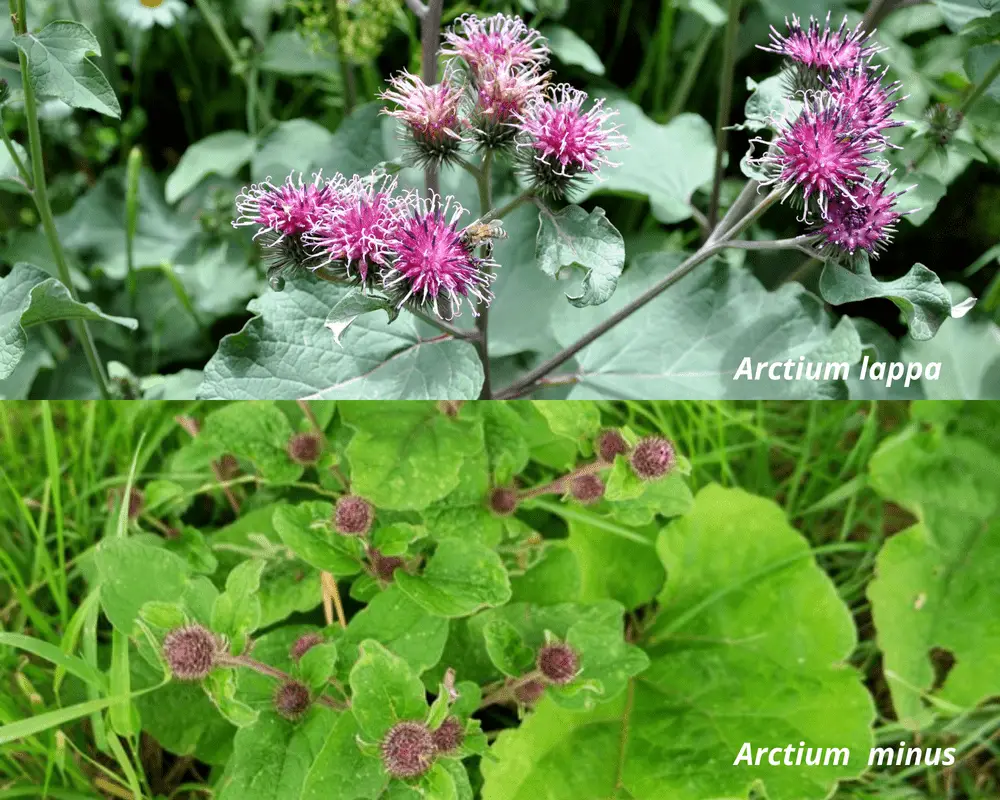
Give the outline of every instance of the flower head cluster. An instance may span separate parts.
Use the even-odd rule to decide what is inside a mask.
[[[463,301],[469,302],[475,315],[479,304],[490,304],[493,261],[475,255],[475,245],[459,224],[466,210],[451,197],[422,199],[414,192],[400,193],[395,178],[374,174],[347,179],[339,174],[325,183],[319,174],[309,184],[292,176],[279,187],[268,181],[248,187],[237,197],[238,216],[233,226],[257,228],[254,237],[264,245],[273,286],[280,290],[285,270],[304,267],[320,273],[325,279],[357,285],[365,290],[382,292],[397,308],[405,305],[451,319],[459,313]]]
[[[887,192],[887,163],[876,155],[891,146],[885,132],[904,123],[891,119],[898,102],[899,82],[887,82],[887,69],[870,64],[872,57],[880,51],[860,25],[850,30],[845,20],[836,31],[829,26],[829,14],[824,25],[812,17],[804,30],[797,16],[792,18],[786,35],[772,29],[770,44],[760,49],[786,56],[797,70],[793,88],[803,101],[801,113],[776,121],[777,135],[773,142],[755,141],[765,145],[766,153],[749,161],[765,173],[761,183],[775,186],[783,197],[802,203],[802,221],[813,221],[819,247],[832,247],[838,255],[852,257],[861,252],[874,256],[891,240],[900,212],[892,210],[900,193]]]
[[[606,109],[602,100],[590,105],[586,93],[565,85],[550,87],[551,72],[547,70],[549,51],[544,38],[519,18],[498,14],[483,18],[472,15],[461,16],[445,35],[441,54],[449,58],[442,82],[432,87],[405,71],[393,78],[382,97],[395,103],[395,109],[386,112],[400,120],[413,163],[439,165],[458,160],[463,143],[482,150],[518,153],[525,174],[538,192],[561,196],[572,189],[576,180],[599,173],[601,165],[613,165],[606,154],[627,144],[618,127],[609,123],[618,112]]]

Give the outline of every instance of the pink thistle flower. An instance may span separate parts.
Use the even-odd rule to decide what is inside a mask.
[[[283,184],[275,186],[269,177],[259,184],[253,184],[243,189],[236,199],[238,216],[232,223],[234,227],[255,226],[259,228],[254,238],[269,232],[276,234],[280,237],[307,233],[320,217],[323,212],[335,206],[338,198],[337,188],[333,182],[324,182],[321,173],[317,173],[311,182],[305,183],[301,174],[296,180],[294,171]]]
[[[380,97],[397,105],[397,109],[383,111],[388,115],[400,120],[411,146],[411,156],[418,165],[435,164],[440,165],[456,155],[463,140],[462,134],[463,124],[460,118],[460,107],[463,97],[463,89],[452,81],[452,70],[446,70],[443,81],[430,87],[418,76],[405,70],[389,79],[390,89],[382,93]]]
[[[379,180],[373,175],[363,177],[356,175],[341,188],[339,202],[325,211],[304,240],[327,256],[327,261],[321,265],[343,264],[348,278],[352,277],[352,267],[356,268],[362,282],[367,282],[372,268],[386,267],[391,253],[389,241],[400,219],[401,213],[394,193],[397,187],[396,178],[388,176]]]
[[[892,120],[891,115],[902,98],[898,100],[892,97],[902,87],[899,81],[886,85],[882,83],[888,71],[888,66],[880,71],[863,66],[835,73],[825,84],[831,95],[840,105],[853,126],[864,134],[886,142],[883,131],[890,128],[902,126],[905,122]]]
[[[787,199],[797,190],[801,190],[804,202],[803,219],[807,216],[810,198],[815,198],[824,217],[830,196],[845,196],[854,203],[851,186],[865,182],[865,168],[883,165],[868,159],[868,155],[884,148],[882,144],[859,134],[842,108],[827,95],[819,95],[808,101],[795,121],[779,123],[777,137],[764,155],[750,162],[767,170],[771,175],[760,182],[765,185],[777,184],[784,193],[783,199]]]
[[[483,70],[475,88],[476,98],[476,107],[468,126],[481,146],[489,148],[503,147],[511,143],[517,135],[517,123],[531,105],[540,101],[551,74],[550,72],[540,73],[535,68],[518,70],[508,65],[500,65],[487,70]]]
[[[790,23],[786,17],[787,35],[779,33],[775,27],[771,26],[770,41],[767,46],[758,45],[759,49],[786,57],[795,62],[813,70],[826,71],[855,68],[881,50],[868,42],[874,34],[864,31],[859,23],[853,30],[849,29],[846,15],[836,32],[830,26],[830,13],[828,13],[824,27],[820,29],[820,21],[810,16],[807,30],[802,28],[800,19],[793,15]]]
[[[908,189],[897,192],[887,192],[886,187],[891,174],[885,173],[871,184],[858,187],[855,193],[856,204],[844,198],[837,197],[831,200],[824,220],[815,231],[824,237],[819,244],[819,248],[831,246],[852,256],[859,248],[875,258],[891,241],[896,230],[895,225],[904,212],[894,211],[895,200]]]
[[[589,95],[566,84],[560,84],[550,91],[547,97],[532,104],[527,113],[518,116],[522,136],[518,146],[528,150],[531,158],[527,168],[537,187],[552,194],[561,195],[571,188],[573,181],[584,173],[598,177],[602,166],[619,166],[607,158],[607,151],[627,148],[629,144],[617,125],[607,125],[618,111],[604,109],[604,99],[598,99],[588,112],[582,109]]]
[[[497,265],[491,260],[476,257],[457,224],[466,210],[450,196],[443,200],[437,195],[422,199],[414,191],[403,201],[406,211],[392,238],[391,245],[397,256],[384,275],[384,287],[396,301],[398,307],[410,302],[429,307],[439,317],[450,319],[458,315],[463,298],[469,300],[473,314],[477,316],[476,301],[489,304],[493,297],[489,287],[493,279],[492,269]]]
[[[514,68],[542,66],[548,62],[549,51],[544,38],[538,31],[528,27],[521,18],[497,14],[491,17],[482,19],[474,15],[462,15],[444,35],[444,45],[441,50],[442,55],[460,57],[467,63],[475,76],[480,77],[485,69],[505,65]]]

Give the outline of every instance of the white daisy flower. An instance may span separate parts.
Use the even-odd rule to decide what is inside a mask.
[[[170,27],[183,17],[187,10],[187,5],[181,0],[117,0],[117,12],[124,22],[130,26],[142,30],[149,30],[155,26]]]

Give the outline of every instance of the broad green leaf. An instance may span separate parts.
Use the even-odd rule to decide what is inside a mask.
[[[115,118],[121,118],[121,108],[113,89],[99,68],[88,56],[92,54],[100,56],[101,50],[96,37],[83,24],[64,20],[52,22],[37,33],[26,33],[16,37],[13,42],[25,55],[28,61],[28,76],[34,90],[39,96],[59,99],[75,108],[90,109]]]
[[[691,218],[690,200],[694,192],[713,178],[715,147],[711,126],[699,115],[687,113],[681,114],[663,126],[647,118],[640,108],[627,100],[615,97],[609,99],[609,107],[616,109],[621,113],[614,121],[620,125],[630,144],[629,150],[613,153],[612,158],[622,166],[603,170],[603,182],[594,181],[587,186],[580,199],[585,199],[600,193],[608,192],[649,198],[654,216],[662,223],[670,224]],[[650,158],[649,153],[656,153],[656,158]]]
[[[594,437],[601,427],[600,409],[591,401],[559,401],[532,401],[533,407],[545,418],[554,434],[576,441]]]
[[[207,399],[273,398],[278,399],[472,399],[479,396],[484,374],[473,344],[439,336],[407,313],[390,327],[381,316],[369,315],[355,322],[344,338],[344,346],[339,348],[325,325],[330,310],[350,291],[307,275],[289,281],[283,293],[271,292],[250,303],[249,310],[256,315],[239,333],[224,337],[216,354],[209,360],[199,395]]]
[[[547,275],[557,278],[566,268],[583,270],[581,295],[566,295],[574,307],[602,304],[613,294],[625,263],[625,248],[622,236],[607,218],[603,209],[598,208],[589,213],[578,206],[572,205],[554,214],[545,209],[541,215],[536,247],[536,260],[539,268]]]
[[[299,669],[302,680],[315,692],[324,688],[329,680],[335,673],[338,657],[337,648],[335,642],[325,642],[312,647],[299,659]]]
[[[284,544],[300,559],[315,568],[339,576],[357,575],[361,568],[361,544],[356,539],[336,533],[332,527],[333,505],[324,501],[309,501],[295,506],[281,505],[274,511],[273,526]]]
[[[942,323],[952,315],[952,304],[950,295],[936,274],[922,264],[915,264],[904,277],[889,281],[880,281],[872,275],[870,265],[864,262],[855,271],[829,260],[825,265],[820,280],[819,288],[824,299],[833,305],[864,301],[874,298],[885,298],[891,300],[904,315],[911,335],[915,340],[921,341],[933,338]]]
[[[107,315],[92,303],[83,303],[73,299],[68,289],[57,279],[30,264],[16,264],[10,274],[0,280],[0,371],[0,379],[9,377],[24,355],[28,346],[26,330],[32,326],[63,321],[82,320],[98,322],[110,322],[134,330],[138,323],[133,319]]]
[[[477,421],[450,417],[440,411],[434,402],[392,402],[374,403],[346,402],[339,406],[341,419],[356,432],[345,452],[351,471],[352,490],[380,508],[403,510],[422,509],[445,496],[458,486],[460,473],[466,460],[482,449],[482,430]]]
[[[568,521],[569,533],[568,545],[576,557],[581,577],[580,601],[619,600],[627,609],[633,609],[650,601],[662,588],[665,577],[663,565],[654,556],[653,546],[656,540],[657,528],[649,528],[627,531],[640,540],[622,537],[616,525],[602,524],[601,520],[592,517],[584,510]]]
[[[249,162],[256,148],[256,141],[244,132],[232,130],[213,134],[191,145],[184,153],[166,183],[165,190],[166,201],[172,204],[184,197],[206,177],[215,174],[228,178],[233,177]]]
[[[173,602],[182,596],[188,583],[189,568],[184,559],[162,548],[142,543],[133,538],[115,538],[103,539],[96,547],[95,556],[101,587],[101,606],[105,615],[115,628],[126,635],[132,635],[134,622],[144,604],[151,601]]]
[[[494,483],[501,484],[508,482],[526,467],[530,458],[530,452],[522,430],[521,417],[505,403],[477,403],[475,407],[480,414],[483,422],[484,440],[489,464],[488,469]],[[485,492],[477,498],[482,502]]]
[[[580,601],[582,580],[581,569],[575,552],[563,542],[546,542],[541,558],[521,574],[511,574],[512,597],[511,601],[517,603],[531,603],[542,605]]]
[[[234,751],[218,790],[219,800],[357,800],[377,797],[385,782],[378,760],[363,757],[354,740],[356,729],[350,714],[336,714],[327,708],[314,706],[300,722],[290,722],[270,711],[262,714],[254,724],[238,730],[234,742]]]
[[[665,529],[657,545],[670,578],[659,598],[660,610],[643,644],[652,662],[619,698],[585,713],[565,711],[545,699],[518,729],[502,732],[491,750],[497,761],[483,760],[483,800],[594,800],[625,795],[646,800],[698,800],[746,797],[757,780],[770,797],[821,800],[831,795],[838,780],[856,777],[866,770],[866,755],[872,744],[873,702],[856,672],[845,663],[857,644],[850,614],[829,579],[815,563],[804,539],[789,525],[781,510],[769,501],[713,486],[700,491],[692,514]],[[733,765],[744,742],[775,747],[802,740],[813,747],[850,748],[850,765],[788,767]]]
[[[941,12],[950,29],[954,32],[961,30],[966,24],[976,19],[989,16],[994,9],[988,3],[975,0],[935,0],[935,3]]]
[[[428,613],[393,584],[376,595],[368,604],[351,618],[344,635],[340,640],[343,653],[342,664],[354,661],[357,646],[366,640],[375,640],[406,662],[414,674],[419,675],[439,663],[448,635],[449,624],[446,619]]]
[[[875,323],[865,318],[858,318],[853,320],[861,339],[864,350],[864,356],[868,358],[870,363],[881,362],[885,363],[898,362],[905,362],[902,352],[901,342]],[[924,393],[920,381],[913,382],[908,388],[904,381],[896,381],[889,387],[886,381],[861,380],[859,370],[847,381],[851,399],[893,399],[910,400],[924,398]],[[919,343],[921,347],[928,345],[936,348],[939,340],[937,336],[929,342]],[[910,346],[915,341],[908,336],[904,341]]]
[[[424,686],[404,661],[387,650],[375,640],[366,640],[360,644],[360,657],[351,671],[350,682],[352,693],[351,711],[365,737],[371,741],[379,742],[396,722],[406,720],[424,720],[428,710]]]
[[[547,40],[550,51],[559,61],[568,66],[578,66],[590,74],[600,76],[605,74],[605,67],[600,57],[588,43],[572,30],[562,25],[550,24],[543,27],[543,34]]]
[[[336,344],[341,345],[343,335],[359,316],[381,310],[386,312],[389,324],[398,317],[399,310],[389,303],[387,299],[363,293],[359,290],[355,289],[342,298],[331,310],[324,325],[332,332]]]
[[[199,435],[174,455],[174,465],[178,470],[196,472],[226,453],[239,454],[240,458],[248,461],[263,478],[276,483],[287,483],[295,481],[302,475],[303,467],[292,461],[287,452],[288,443],[294,432],[288,419],[273,403],[259,401],[225,405],[207,415]]]
[[[306,180],[323,165],[317,161],[319,153],[329,146],[333,136],[327,129],[315,122],[304,119],[292,119],[280,123],[261,140],[251,162],[251,177],[256,182],[265,180],[282,181],[292,173],[296,175],[303,174]]]
[[[436,551],[420,576],[397,571],[396,584],[406,594],[431,613],[446,617],[460,617],[469,615],[482,608],[502,605],[510,599],[511,591],[508,575],[498,554],[493,550],[472,541],[451,538],[440,540]]]
[[[580,352],[571,399],[603,398],[616,399],[657,397],[686,398],[831,398],[844,396],[843,370],[835,380],[832,372],[823,380],[771,380],[764,371],[760,380],[735,379],[741,365],[793,361],[793,365],[817,362],[854,365],[861,359],[861,341],[849,320],[843,319],[835,328],[821,301],[797,284],[787,284],[769,293],[750,272],[717,262],[706,263]],[[624,275],[612,300],[599,307],[582,309],[556,308],[553,328],[561,345],[567,346],[652,286],[679,263],[679,253],[659,253],[638,258]]]
[[[790,120],[796,118],[802,109],[802,101],[790,99],[787,95],[789,76],[784,71],[758,82],[747,76],[746,87],[750,93],[745,106],[745,122],[737,127],[753,132],[757,132],[769,129],[774,130],[782,120]],[[753,145],[759,148],[760,144]]]
[[[921,693],[927,692],[959,707],[970,708],[1000,691],[1000,596],[996,591],[996,576],[1000,567],[1000,486],[996,479],[1000,471],[1000,458],[979,442],[957,436],[941,436],[912,429],[884,442],[868,464],[873,484],[878,493],[917,514],[919,523],[887,540],[878,557],[875,579],[868,589],[887,679],[897,716],[904,725],[917,729],[930,721]],[[935,647],[947,651],[954,659],[954,667],[938,680],[932,658]]]

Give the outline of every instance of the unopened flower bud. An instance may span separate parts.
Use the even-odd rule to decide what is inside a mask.
[[[492,490],[489,496],[489,506],[492,512],[499,516],[509,516],[513,514],[517,508],[519,503],[517,491],[510,487],[497,487]]]
[[[287,445],[287,451],[291,460],[298,464],[306,466],[315,464],[319,459],[323,449],[322,437],[314,433],[297,433],[290,438]]]
[[[311,702],[309,690],[302,682],[291,680],[278,685],[273,697],[274,707],[278,714],[289,720],[297,720],[305,713]]]
[[[370,530],[374,517],[374,511],[372,507],[367,501],[360,497],[352,495],[347,495],[338,499],[336,506],[334,518],[335,527],[338,532],[345,535],[366,535]]]
[[[395,724],[386,735],[381,744],[381,754],[383,765],[390,776],[400,779],[417,777],[425,773],[431,766],[435,753],[434,741],[430,731],[423,723],[412,721],[403,721]]]
[[[671,442],[665,438],[657,436],[650,436],[639,441],[631,453],[630,462],[635,475],[643,480],[655,480],[663,477],[673,468],[676,462],[674,448]]]
[[[453,752],[459,748],[464,739],[465,731],[460,719],[454,716],[448,716],[438,729],[432,732],[432,739],[436,752],[445,754]]]
[[[292,645],[289,652],[290,657],[293,661],[297,662],[313,647],[320,644],[324,641],[323,637],[317,633],[306,633],[299,637]]]
[[[599,476],[592,474],[585,474],[574,477],[570,484],[570,492],[573,497],[581,503],[585,505],[596,503],[604,496],[605,490],[605,485],[603,481]]]
[[[233,479],[238,475],[240,470],[238,461],[234,455],[227,453],[222,455],[218,462],[218,466],[219,478],[224,481],[228,481]]]
[[[613,462],[616,456],[620,454],[624,455],[629,452],[629,446],[619,430],[609,429],[601,432],[597,439],[596,448],[599,456],[602,461],[609,463]]]
[[[541,697],[544,693],[545,689],[545,685],[542,681],[536,680],[532,680],[518,685],[514,690],[514,695],[518,702],[527,705],[534,705]]]
[[[543,646],[539,652],[536,663],[537,668],[549,682],[559,685],[569,684],[576,676],[579,670],[579,657],[575,649],[566,643],[554,642]]]
[[[129,494],[128,503],[128,517],[131,521],[137,519],[142,512],[144,507],[144,495],[142,491],[132,486]],[[107,501],[107,507],[109,511],[113,511],[116,503],[120,501],[124,497],[124,492],[116,489],[109,494]]]
[[[403,558],[395,556],[385,556],[381,552],[374,548],[370,548],[368,552],[369,560],[373,574],[381,580],[388,582],[393,580],[394,573],[396,569],[404,566],[405,562]]]
[[[164,657],[174,677],[187,681],[203,680],[212,670],[221,646],[217,636],[201,625],[193,624],[172,630],[165,638],[163,644]]]

